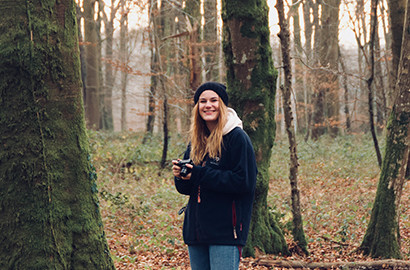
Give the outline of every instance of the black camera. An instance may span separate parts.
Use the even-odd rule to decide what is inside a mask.
[[[191,159],[185,159],[183,160],[179,160],[177,164],[175,164],[181,168],[180,175],[180,176],[185,177],[193,170],[185,165],[188,164],[194,165],[194,164]]]

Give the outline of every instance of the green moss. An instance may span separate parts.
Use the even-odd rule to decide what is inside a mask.
[[[265,253],[280,253],[285,254],[289,253],[283,234],[273,218],[271,213],[267,211],[267,197],[269,178],[268,171],[275,134],[274,103],[275,97],[277,72],[273,66],[272,54],[269,41],[268,8],[265,1],[246,1],[242,0],[236,1],[223,1],[224,38],[223,45],[227,67],[227,83],[232,107],[236,109],[243,121],[244,128],[251,138],[256,153],[259,171],[250,231],[248,242],[244,250],[244,256],[253,256],[255,246]],[[252,44],[255,52],[254,59],[249,59],[244,63],[234,63],[234,58],[230,36],[229,22],[238,23],[241,27],[240,32],[243,38],[247,39],[247,43]],[[252,69],[251,74],[235,74],[239,65],[246,65],[242,69]],[[251,84],[248,90],[245,86],[240,82],[250,80]]]
[[[395,203],[398,195],[392,185],[392,181],[398,181],[397,178],[405,150],[407,146],[406,143],[410,113],[406,112],[396,115],[393,109],[388,125],[388,132],[385,153],[380,177],[375,200],[367,230],[360,247],[364,254],[369,255],[375,258],[401,258],[400,247],[399,241],[400,237],[399,226],[397,220],[397,211]]]
[[[0,29],[3,33],[0,38],[0,121],[2,136],[2,147],[0,151],[0,230],[0,269],[43,269],[114,269],[104,235],[95,188],[96,176],[88,158],[88,139],[85,131],[84,114],[82,103],[78,48],[76,31],[74,2],[70,1],[28,1],[23,5],[15,5],[12,10],[0,18]]]

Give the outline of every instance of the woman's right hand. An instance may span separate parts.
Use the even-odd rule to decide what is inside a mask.
[[[183,177],[180,175],[181,169],[182,168],[177,165],[180,159],[176,160],[172,160],[173,165],[172,168],[174,176],[184,180],[189,180],[191,177],[191,173],[185,176],[187,177]],[[190,164],[186,164],[186,166],[192,169],[193,167],[194,166]]]

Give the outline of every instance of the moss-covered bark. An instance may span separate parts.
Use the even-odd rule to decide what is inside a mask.
[[[269,185],[269,177],[268,170],[271,158],[271,149],[273,145],[275,134],[274,103],[275,98],[277,73],[273,66],[272,55],[269,40],[268,8],[265,0],[242,1],[230,0],[223,0],[222,5],[222,15],[224,26],[224,36],[223,45],[227,70],[227,83],[231,103],[243,120],[244,128],[251,138],[255,150],[259,173],[257,180],[255,199],[248,242],[244,250],[244,256],[254,256],[256,248],[265,253],[285,254],[289,253],[283,234],[268,210],[267,203],[267,197]]]
[[[389,134],[387,138],[386,150],[374,205],[372,210],[371,217],[367,230],[360,248],[365,255],[369,255],[376,258],[401,258],[399,238],[400,240],[399,226],[398,222],[399,218],[399,210],[396,201],[400,199],[403,184],[402,180],[398,179],[400,167],[403,166],[403,159],[405,159],[407,165],[408,146],[405,141],[408,140],[409,119],[410,111],[398,118],[391,116],[389,124]]]
[[[95,171],[90,162],[82,99],[78,43],[74,1],[67,0],[55,1],[46,1],[0,1],[1,14],[0,19],[0,102],[0,130],[1,136],[0,161],[0,269],[114,269],[105,237],[98,202]]]
[[[409,163],[410,141],[410,93],[409,89],[410,79],[408,75],[410,70],[410,31],[403,31],[403,41],[401,51],[401,58],[399,64],[399,72],[397,77],[396,88],[397,93],[391,115],[388,123],[387,130],[386,147],[377,191],[374,205],[372,211],[370,221],[360,248],[364,254],[374,257],[389,258],[401,258],[400,245],[400,234],[399,227],[400,211],[399,211],[401,195],[405,180],[407,167]],[[404,20],[404,29],[410,29],[410,5],[407,5],[406,16]]]

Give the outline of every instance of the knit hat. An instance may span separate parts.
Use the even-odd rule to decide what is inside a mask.
[[[207,90],[211,90],[218,94],[220,98],[221,98],[225,105],[228,105],[228,96],[226,90],[226,86],[220,83],[216,82],[207,82],[198,87],[198,88],[195,93],[194,97],[194,101],[195,105],[197,103],[202,92],[206,91]]]

